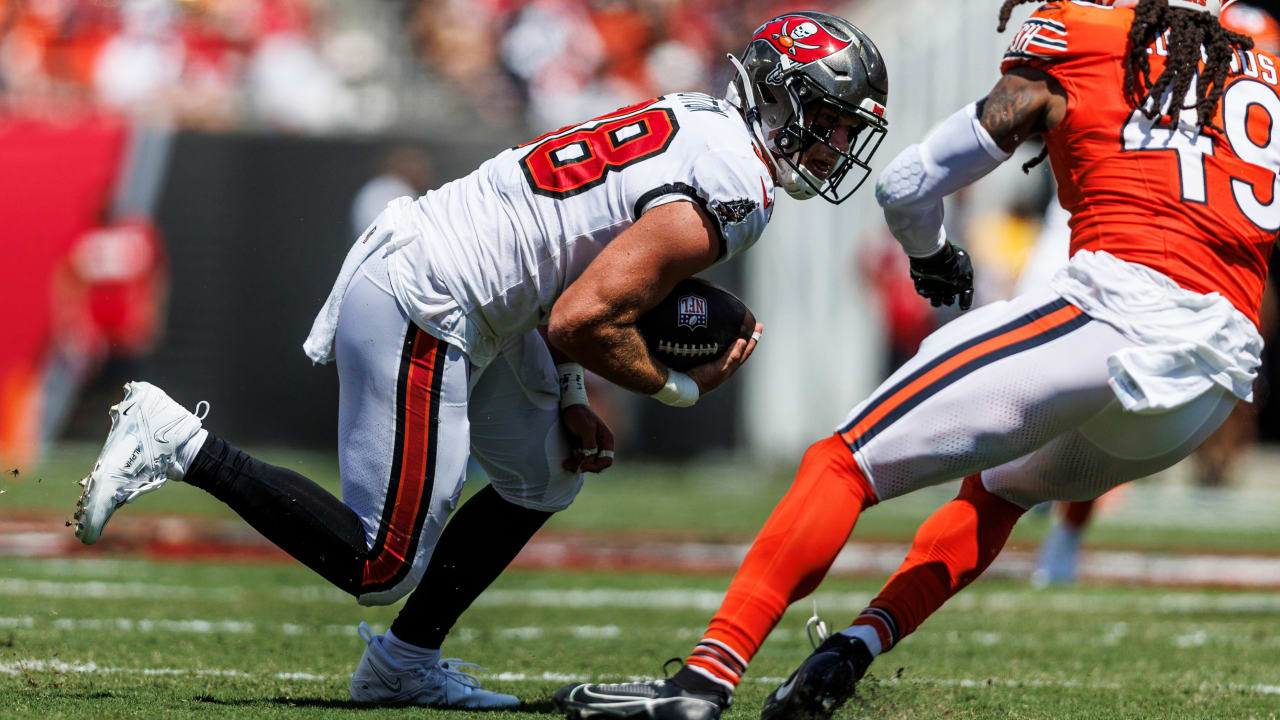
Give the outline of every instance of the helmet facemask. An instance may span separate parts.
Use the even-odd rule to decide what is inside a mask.
[[[887,125],[882,115],[873,111],[878,105],[869,99],[863,100],[870,108],[852,106],[826,93],[804,75],[795,75],[784,80],[782,85],[757,87],[757,91],[762,101],[759,107],[762,130],[768,141],[766,146],[776,157],[779,183],[793,198],[802,199],[818,196],[834,204],[841,203],[859,189],[871,172],[870,161],[885,136]],[[805,165],[806,154],[817,145],[825,146],[835,160],[823,178]],[[842,117],[852,120],[847,148],[842,149],[832,141]]]

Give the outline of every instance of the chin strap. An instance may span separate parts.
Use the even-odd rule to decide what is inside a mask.
[[[738,76],[741,91],[737,90],[735,83],[731,81],[726,96],[726,100],[738,107],[761,148],[773,164],[775,175],[780,180],[792,170],[780,164],[777,157],[771,148],[764,134],[760,121],[760,111],[755,102],[754,94],[751,90],[749,76],[744,66],[732,53],[727,53],[726,56]],[[737,95],[736,102],[733,95]]]
[[[727,58],[736,71],[742,90],[738,91],[734,82],[730,82],[726,100],[738,107],[742,113],[755,138],[772,162],[777,182],[790,197],[800,200],[812,198],[818,194],[816,188],[821,186],[823,181],[814,176],[800,164],[800,151],[796,152],[792,164],[783,164],[766,139],[760,120],[761,114],[755,102],[754,94],[750,89],[750,81],[745,66],[731,53],[727,53]],[[812,183],[807,182],[801,173],[805,174]]]

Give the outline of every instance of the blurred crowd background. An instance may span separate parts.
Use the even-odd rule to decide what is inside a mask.
[[[498,151],[542,132],[671,90],[700,90],[720,95],[730,76],[724,53],[740,51],[758,24],[787,10],[816,9],[840,13],[868,31],[884,53],[891,73],[890,135],[875,165],[994,81],[1005,38],[993,32],[999,0],[941,5],[934,0],[777,1],[683,0],[0,0],[0,256],[6,349],[0,356],[0,458],[7,467],[36,462],[42,449],[62,438],[98,442],[120,382],[140,375],[158,381],[186,403],[213,400],[218,426],[242,443],[331,447],[335,431],[335,374],[309,368],[298,347],[350,241],[390,198],[423,191],[466,173]],[[761,453],[786,461],[913,352],[922,338],[953,315],[915,297],[901,251],[886,233],[866,191],[839,209],[782,200],[760,251],[714,278],[738,290],[767,325],[767,340],[743,376],[690,411],[675,411],[596,385],[595,396],[632,455],[670,460],[705,453]],[[1064,220],[1054,215],[1052,176],[1044,165],[1027,176],[1007,167],[996,184],[971,188],[949,204],[948,225],[978,263],[979,303],[1011,296],[1028,269],[1065,261]],[[1258,404],[1241,412],[1233,448],[1256,436],[1280,438],[1280,419],[1261,385]],[[1280,46],[1280,28],[1265,10],[1240,6],[1236,22],[1266,47]],[[1230,463],[1215,460],[1205,482],[1221,482]]]
[[[728,79],[723,53],[737,50],[760,21],[797,5],[771,0],[176,0],[4,0],[0,70],[6,109],[51,119],[97,109],[184,128],[219,131],[253,128],[309,133],[410,131],[424,123],[557,126],[645,97],[676,90],[721,88]],[[820,1],[804,4],[804,8],[848,10],[857,4]]]

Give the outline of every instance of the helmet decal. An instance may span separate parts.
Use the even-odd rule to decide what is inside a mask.
[[[828,56],[850,46],[852,41],[838,39],[817,23],[807,17],[791,15],[778,18],[760,27],[755,34],[753,40],[766,40],[785,59],[798,64],[805,64]]]

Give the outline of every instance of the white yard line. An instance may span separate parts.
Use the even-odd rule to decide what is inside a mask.
[[[255,632],[255,625],[251,622],[228,620],[208,620],[198,619],[176,620],[163,620],[120,618],[59,618],[52,621],[53,629],[74,631],[91,630],[95,631],[110,630],[122,632],[140,632],[144,633],[159,632],[205,634],[224,633],[243,634]]]
[[[0,628],[20,628],[51,632],[80,632],[111,633],[238,634],[327,635],[353,638],[357,636],[356,624],[301,625],[292,623],[260,623],[223,619],[152,619],[67,617],[41,618],[24,616],[0,617]],[[607,641],[625,637],[650,636],[656,631],[677,640],[701,637],[702,627],[625,628],[611,625],[560,625],[503,627],[479,629],[459,626],[450,637],[450,647],[469,644],[481,633],[494,635],[505,643],[539,642],[564,638]],[[1176,622],[1158,620],[1140,624],[1144,633],[1177,648],[1208,646],[1253,647],[1280,647],[1280,635],[1240,634],[1228,623]],[[933,631],[927,627],[903,642],[912,643],[919,641],[978,647],[1004,647],[1035,648],[1044,646],[1044,639],[1036,635],[982,631]],[[1066,644],[1098,643],[1115,647],[1128,632],[1128,623],[1112,623],[1099,631],[1055,633],[1056,642]],[[804,644],[806,636],[798,627],[781,627],[771,635],[770,642],[783,647]],[[374,633],[384,632],[385,628],[372,626]]]
[[[241,602],[247,597],[248,591],[233,587],[200,587],[137,582],[39,580],[18,578],[0,578],[0,595],[29,596],[52,598],[189,600],[214,600],[232,602]]]
[[[1106,589],[1088,588],[1068,591],[984,592],[980,589],[959,594],[944,606],[941,612],[981,610],[995,612],[1054,612],[1064,614],[1081,614],[1126,612],[1140,614],[1189,614],[1209,611],[1232,614],[1270,614],[1280,612],[1280,592],[1205,592],[1190,590],[1163,590],[1158,594],[1147,592],[1113,592]],[[247,601],[271,599],[287,602],[355,605],[353,598],[333,588],[322,586],[303,586],[256,589],[234,586],[217,588],[137,582],[86,582],[0,578],[0,596],[31,598],[84,599],[197,600],[243,605]],[[720,591],[679,588],[634,589],[496,589],[487,590],[474,604],[489,607],[620,608],[716,611],[724,594]],[[868,593],[817,592],[813,597],[822,611],[854,611],[862,609],[873,597]]]
[[[747,544],[662,541],[640,542],[632,538],[589,538],[551,534],[534,539],[518,556],[513,566],[531,570],[591,569],[604,571],[625,566],[667,570],[730,573],[738,567],[749,548]],[[1079,572],[1082,580],[1145,585],[1218,586],[1280,590],[1280,556],[1221,553],[1217,554],[1091,549],[1083,549]],[[84,572],[100,577],[106,583],[124,571],[119,561],[99,560],[103,568],[96,571],[90,561],[62,557],[80,550],[61,533],[6,533],[0,523],[0,555],[47,557],[50,563],[46,576],[60,578]],[[846,546],[832,565],[831,575],[888,577],[901,563],[906,549],[905,543],[853,543]],[[987,572],[986,576],[1019,579],[1028,577],[1034,563],[1034,553],[1012,547],[1001,554]],[[292,600],[317,601],[345,596],[336,590],[320,588],[295,588]],[[88,587],[76,594],[121,592],[117,590]]]
[[[71,663],[55,659],[23,659],[14,662],[0,663],[0,674],[17,675],[33,672],[47,672],[69,674],[99,674],[103,675],[122,674],[150,676],[204,676],[242,678],[266,677],[284,680],[317,681],[327,681],[340,676],[308,673],[304,672],[256,673],[233,669],[148,668],[128,668],[104,666],[92,662],[84,663]]]
[[[236,669],[136,668],[104,666],[93,663],[76,663],[53,659],[28,659],[0,664],[0,674],[13,675],[41,672],[68,674],[223,677],[239,679],[252,678],[268,678],[285,681],[310,682],[328,682],[348,679],[346,674],[320,674],[303,671],[264,673]],[[1122,690],[1126,686],[1116,683],[1061,681],[948,678],[894,678],[879,681],[880,686],[915,685],[980,689],[993,688],[1081,688],[1093,690]],[[501,672],[483,674],[484,679],[500,682],[566,683],[581,682],[648,682],[658,678],[644,675],[626,676],[600,675],[596,676],[548,672],[536,673]],[[1280,695],[1280,686],[1260,684],[1252,685],[1202,683],[1195,687],[1200,692],[1221,691]],[[784,677],[757,677],[744,680],[756,684],[777,685],[784,681]]]

